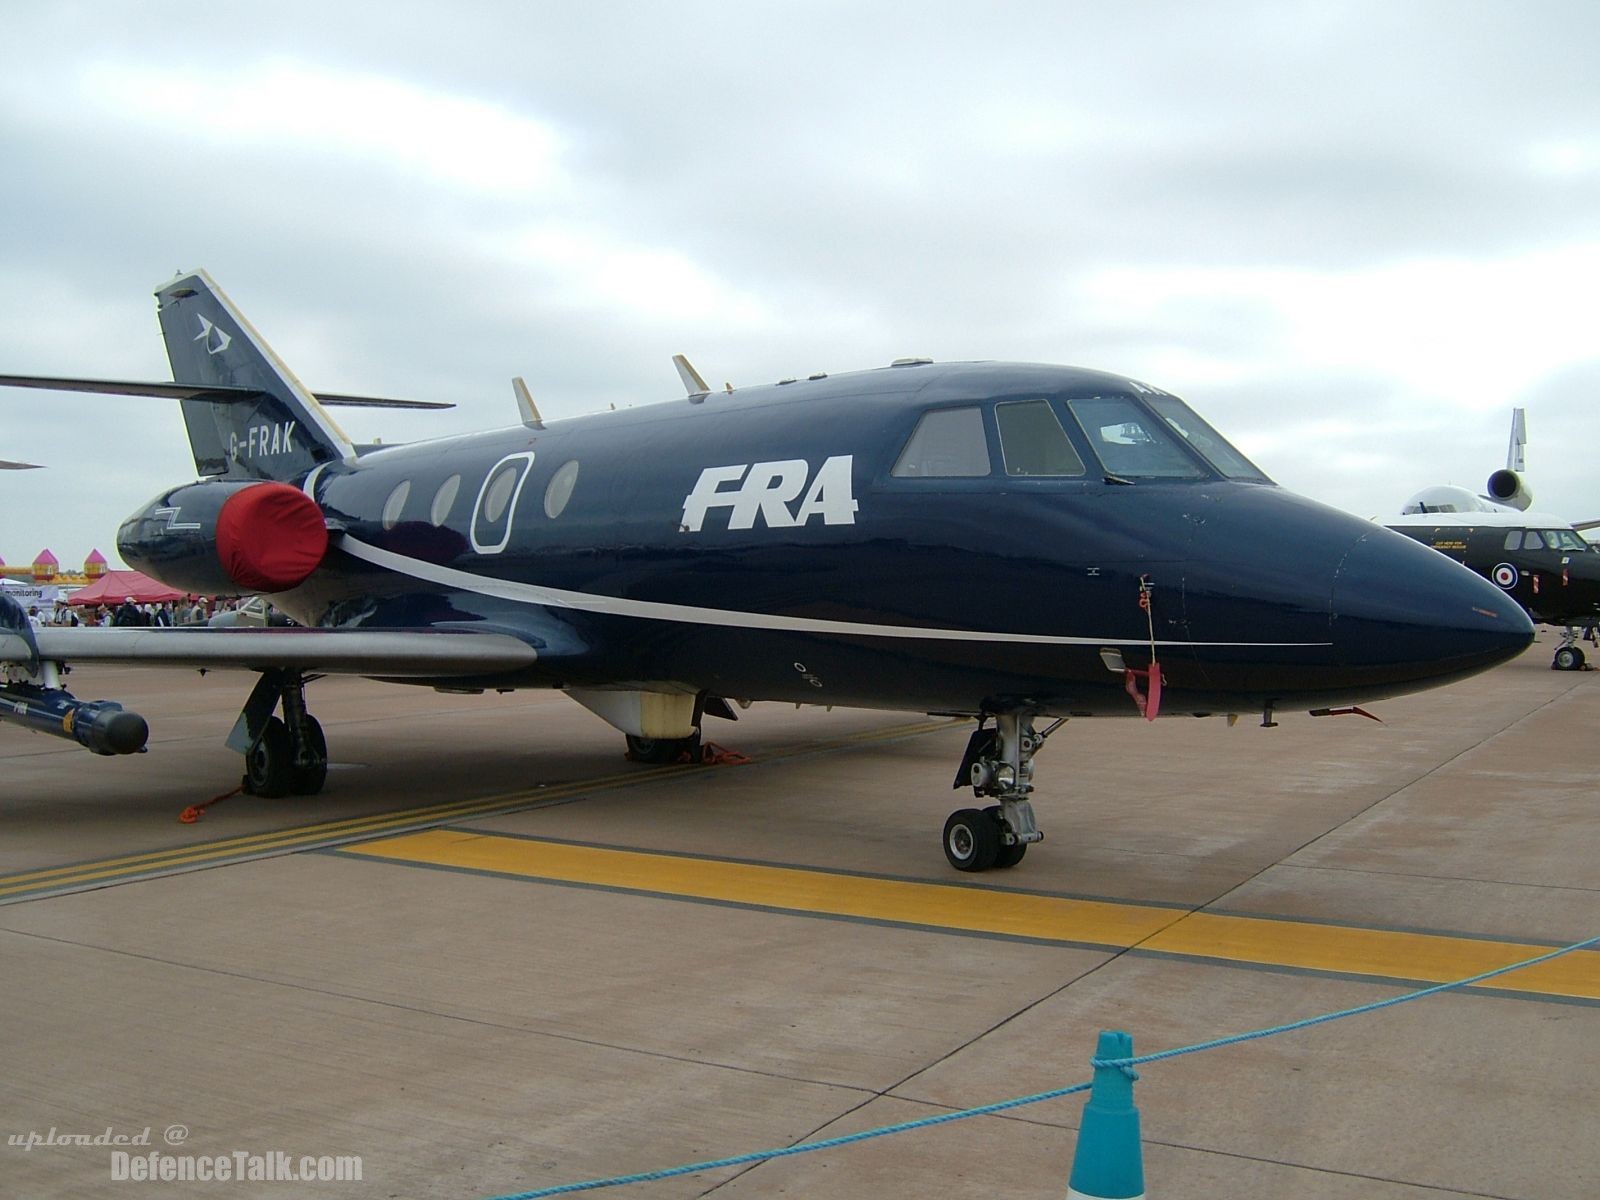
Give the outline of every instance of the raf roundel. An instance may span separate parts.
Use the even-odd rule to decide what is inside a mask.
[[[1500,563],[1494,567],[1491,575],[1493,582],[1503,589],[1510,590],[1516,586],[1520,575],[1515,567],[1508,563]]]

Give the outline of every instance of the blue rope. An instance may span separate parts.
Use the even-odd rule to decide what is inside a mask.
[[[1277,1034],[1296,1031],[1347,1017],[1365,1014],[1443,992],[1477,984],[1508,973],[1546,962],[1578,950],[1600,946],[1600,935],[1536,957],[1491,970],[1466,978],[1429,987],[1360,1006],[1259,1030],[1229,1036],[1187,1046],[1130,1058],[1110,1060],[1091,1059],[1091,1066],[1128,1068],[1197,1052],[1263,1038]]]
[[[572,1183],[495,1197],[491,1200],[535,1200],[563,1194],[657,1180],[848,1145],[876,1138],[992,1113],[1086,1091],[1092,1084],[1085,1083],[975,1108],[953,1112],[819,1141],[631,1175]]]
[[[849,1145],[873,1139],[1011,1109],[1090,1090],[1092,1083],[1084,1083],[973,1108],[822,1140],[642,1173],[570,1183],[494,1197],[490,1200],[536,1200],[565,1194],[659,1180]],[[1547,953],[1459,980],[1440,984],[1364,1005],[1280,1025],[1126,1059],[1090,1059],[1094,1069],[1115,1069],[1136,1080],[1139,1076],[1133,1067],[1202,1051],[1264,1038],[1379,1010],[1454,989],[1470,986],[1577,951],[1600,946],[1599,935]]]

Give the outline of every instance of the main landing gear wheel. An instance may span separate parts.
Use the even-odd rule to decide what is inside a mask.
[[[241,787],[248,793],[268,798],[317,794],[324,786],[328,764],[326,739],[319,722],[306,711],[304,695],[305,678],[299,671],[264,671],[242,712],[239,729],[261,729],[257,739],[244,748],[245,772]],[[271,715],[281,702],[284,717]],[[237,748],[239,743],[230,739],[230,744]]]
[[[1586,660],[1583,650],[1575,645],[1563,645],[1556,650],[1552,662],[1552,670],[1567,671],[1582,670]]]
[[[290,790],[293,765],[289,732],[283,721],[275,716],[268,720],[260,738],[245,756],[244,791],[265,798],[277,798],[287,795]]]
[[[305,713],[303,727],[305,763],[297,762],[290,769],[290,793],[297,795],[312,795],[320,792],[325,782],[328,766],[326,740],[319,721]]]
[[[701,734],[697,729],[694,734],[686,738],[672,739],[648,738],[626,734],[627,755],[630,760],[653,765],[673,764],[685,760],[696,762],[700,760]]]

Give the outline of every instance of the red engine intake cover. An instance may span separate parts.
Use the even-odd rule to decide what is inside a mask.
[[[328,538],[322,510],[306,493],[285,483],[266,482],[239,490],[224,503],[216,521],[216,549],[220,561],[229,578],[247,592],[284,592],[302,583],[317,568],[327,550]]]

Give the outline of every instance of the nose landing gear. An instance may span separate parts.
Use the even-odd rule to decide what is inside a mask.
[[[1566,671],[1577,671],[1586,669],[1586,658],[1583,650],[1578,644],[1580,630],[1575,626],[1568,626],[1563,629],[1561,643],[1554,652],[1551,669]]]
[[[1031,714],[998,714],[994,728],[987,728],[985,717],[971,736],[952,788],[971,786],[977,798],[992,797],[999,803],[982,809],[968,808],[953,812],[944,825],[943,849],[950,864],[963,873],[1013,867],[1021,861],[1030,843],[1040,841],[1044,836],[1037,826],[1028,796],[1032,792],[1033,757],[1046,738],[1065,722],[1059,718],[1042,732],[1034,730]]]

